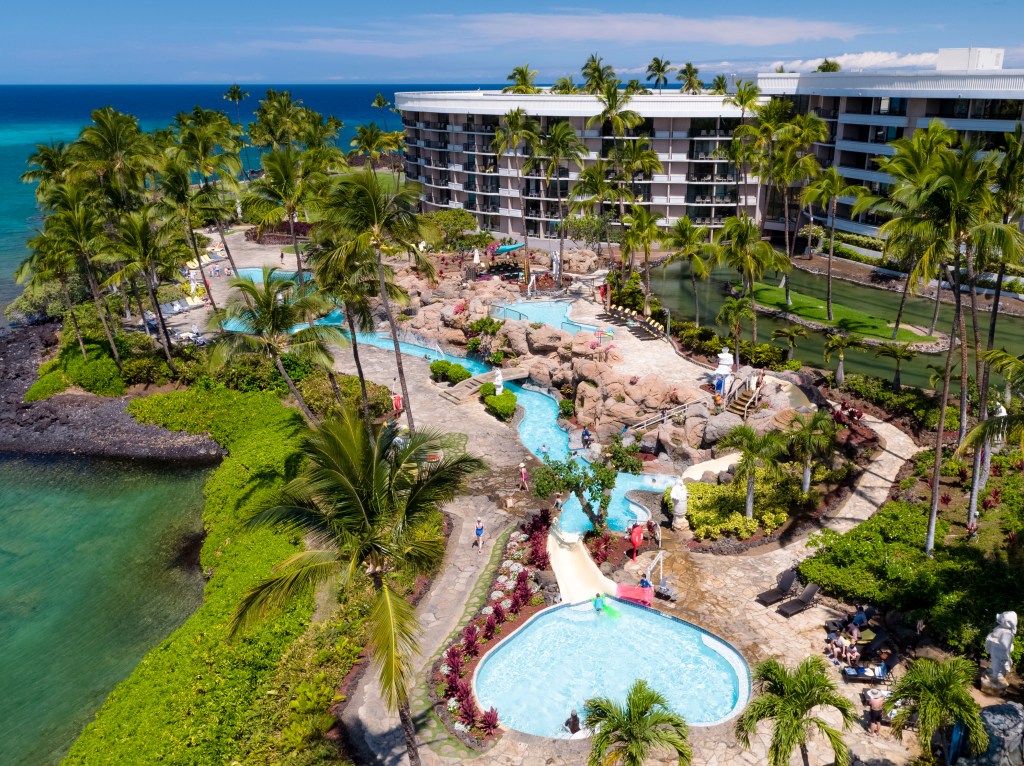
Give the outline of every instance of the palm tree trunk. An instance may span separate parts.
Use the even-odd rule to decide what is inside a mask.
[[[893,381],[893,390],[897,393],[901,391],[901,381],[900,360],[896,359],[895,371]]]
[[[838,387],[842,387],[845,381],[844,357],[841,351],[840,353],[837,365],[836,377],[837,385]]]
[[[973,248],[968,245],[965,257],[965,262],[969,289],[973,347],[977,350],[981,348],[979,329],[979,312],[977,302],[977,290]],[[980,386],[982,380],[983,366],[983,361],[980,354],[976,354],[976,383]]]
[[[805,744],[801,744],[799,747],[803,764],[803,766],[810,766],[808,749]]]
[[[365,422],[369,433],[372,429],[369,406],[368,396],[365,377],[361,363],[358,348],[357,334],[355,324],[350,312],[346,309],[345,315],[351,338],[353,356],[361,391],[361,405]]]
[[[559,215],[559,226],[560,232],[558,258],[557,279],[557,286],[560,290],[563,285],[562,273],[563,269],[563,260],[565,233],[565,221],[562,206],[562,200],[560,179],[556,179],[557,189],[557,200]]]
[[[788,187],[783,191],[784,211],[784,241],[786,257],[790,260],[792,259],[791,240],[795,240],[795,233],[791,239],[790,233],[789,210],[789,192]],[[783,274],[783,283],[785,290],[785,299],[787,307],[792,304],[790,285],[788,274]],[[799,221],[799,213],[796,220]]]
[[[83,361],[88,362],[88,356],[76,314],[75,313],[66,277],[59,279],[65,301],[68,307],[68,312],[71,318],[73,327],[80,349],[82,355]]]
[[[398,711],[405,740],[410,766],[421,766],[421,761],[417,746],[415,725],[412,718],[408,698],[403,696],[398,706]]]
[[[803,469],[803,472],[801,488],[803,493],[807,494],[809,491],[812,474],[812,462],[809,457],[805,462]]]
[[[177,371],[173,361],[170,349],[170,341],[165,322],[157,299],[156,294],[148,275],[144,275],[144,279],[151,304],[158,321],[158,330],[157,332],[158,340],[164,352],[169,367],[173,374],[177,375]],[[142,321],[146,322],[144,316]]]
[[[84,264],[84,269],[95,306],[109,344],[113,358],[118,368],[121,369],[121,361],[110,326],[105,315],[99,292],[99,286],[92,271],[90,264],[86,261]]]
[[[396,361],[396,366],[403,399],[403,403],[410,433],[415,431],[413,415],[403,366],[396,325],[387,292],[383,264],[379,248],[375,248],[378,277],[378,285],[381,299],[391,333]]]
[[[926,537],[926,555],[932,558],[934,549],[940,487],[944,437],[945,433],[945,417],[947,409],[954,350],[954,341],[959,323],[960,304],[959,295],[955,294],[953,323],[950,331],[946,362],[945,364],[938,422],[936,428],[935,456],[932,474],[932,481],[929,518]],[[955,269],[959,272],[959,251],[955,259]]]
[[[755,488],[755,480],[752,472],[747,478],[746,499],[745,511],[746,513],[746,518],[753,519],[754,492]]]
[[[960,376],[960,393],[958,442],[962,442],[967,433],[968,419],[968,404],[969,380],[967,346],[966,319],[964,313],[961,309],[959,331],[961,363]]]
[[[831,228],[828,259],[827,270],[827,317],[829,321],[834,321],[832,299],[832,270],[834,253],[835,233],[835,217],[837,209],[837,198],[833,198],[831,208]],[[900,311],[902,314],[902,301]]]
[[[303,271],[297,236],[294,225],[294,215],[289,215],[289,227],[295,253],[297,268],[297,282],[301,288],[304,283]]]
[[[757,320],[757,307],[753,280],[751,279],[749,295],[751,303],[752,315],[752,345],[757,346],[758,329]]]
[[[318,422],[316,418],[295,386],[294,382],[288,374],[282,362],[279,354],[271,347],[271,356],[278,371],[281,375],[290,391],[295,398],[300,408],[310,422],[314,423]]]
[[[928,335],[933,336],[935,332],[938,321],[941,303],[941,294],[944,278],[941,267],[940,268],[937,277],[937,283],[934,308]]]
[[[911,274],[908,273],[902,293],[896,319],[895,319],[892,337],[893,342],[897,339],[909,291],[911,280]]]
[[[651,288],[650,285],[650,269],[649,265],[650,247],[645,245],[644,250],[644,275],[645,285],[644,308],[644,313],[645,317],[650,317],[650,308],[649,304]]]
[[[237,277],[238,271],[231,252],[226,240],[223,225],[218,216],[216,220],[216,224],[220,240],[224,248],[227,257],[232,269],[232,271]]]
[[[972,477],[972,502],[970,508],[971,515],[968,521],[974,521],[977,514],[977,497],[987,484],[990,473],[991,445],[987,439],[984,446],[980,451],[984,453],[980,470],[975,470]],[[990,351],[994,348],[996,324],[1001,296],[1002,281],[1005,275],[1006,262],[1001,258],[996,284],[993,304],[990,314],[986,350]],[[982,376],[979,386],[979,420],[983,421],[988,419],[988,404],[991,379],[991,366],[986,362],[983,367]],[[1008,216],[1004,216],[1005,224]]]
[[[695,327],[700,328],[700,308],[696,277],[694,275],[692,262],[691,261],[690,270],[690,278],[694,293],[695,315]]]
[[[130,298],[134,298],[144,330],[148,336],[152,337],[148,324],[144,315],[145,311],[137,287],[134,277],[129,282],[129,284],[131,293]]]

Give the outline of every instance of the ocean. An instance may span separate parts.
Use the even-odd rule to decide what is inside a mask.
[[[227,85],[101,86],[0,86],[0,309],[21,292],[12,278],[16,267],[27,255],[26,240],[40,223],[32,185],[20,182],[20,176],[26,169],[26,159],[39,143],[74,140],[94,109],[107,106],[136,115],[145,130],[167,127],[176,113],[196,107],[225,110],[234,120],[235,105],[223,99]],[[426,85],[406,84],[368,85],[339,84],[335,85],[244,85],[250,96],[240,106],[242,122],[250,122],[260,99],[268,87],[288,90],[307,107],[338,117],[346,124],[338,143],[345,149],[357,126],[373,121],[395,131],[400,123],[398,115],[373,108],[371,104],[378,91],[393,103],[395,92],[407,90],[477,89],[478,85]]]

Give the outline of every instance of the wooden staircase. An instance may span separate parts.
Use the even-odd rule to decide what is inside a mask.
[[[754,391],[748,389],[740,393],[727,407],[727,411],[739,416],[745,419],[748,404],[755,395]]]

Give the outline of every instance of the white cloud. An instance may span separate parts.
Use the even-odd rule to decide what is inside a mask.
[[[847,53],[828,57],[840,64],[843,70],[851,71],[870,69],[893,69],[904,68],[927,69],[934,68],[938,57],[937,52],[910,53],[902,53],[894,51],[867,51],[859,53]],[[825,59],[819,58],[785,61],[780,60],[769,63],[772,70],[781,65],[788,71],[813,71]]]

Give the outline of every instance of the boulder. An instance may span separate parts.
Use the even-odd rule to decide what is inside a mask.
[[[518,320],[507,320],[496,336],[497,348],[507,348],[514,352],[517,356],[523,356],[529,353],[529,347],[526,339],[528,327],[526,322]]]
[[[724,437],[727,433],[737,426],[742,425],[743,422],[739,415],[726,411],[716,415],[714,415],[707,420],[703,439],[703,443],[707,445],[714,444]]]
[[[593,272],[597,266],[597,256],[592,250],[585,249],[567,251],[563,255],[563,271],[579,274],[587,274]]]
[[[964,766],[1019,766],[1024,763],[1024,706],[1016,702],[1008,702],[982,708],[981,717],[985,729],[989,736],[989,746],[985,753],[971,757],[962,757],[956,762]]]
[[[530,357],[520,363],[528,367],[530,379],[536,384],[543,387],[559,387],[553,385],[552,374],[559,369],[557,362],[547,357]]]
[[[717,476],[717,483],[721,485],[728,485],[732,483],[734,476],[732,472],[726,471],[720,471]]]
[[[718,484],[718,473],[708,470],[702,473],[700,480],[702,483],[709,484]]]
[[[706,414],[702,416],[695,414],[691,416],[688,410],[688,415],[682,427],[686,443],[695,448],[700,446],[704,440],[707,421]]]
[[[527,328],[526,335],[527,344],[531,353],[539,355],[553,353],[570,340],[570,335],[566,332],[545,324],[538,328],[531,327]]]
[[[642,435],[640,439],[640,450],[644,453],[653,455],[657,453],[658,441],[658,431],[652,430]]]
[[[439,340],[445,344],[464,346],[467,340],[463,330],[449,327],[442,330],[438,333]]]

